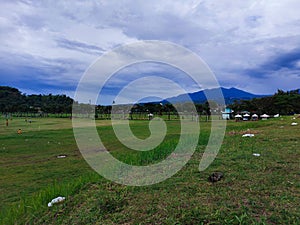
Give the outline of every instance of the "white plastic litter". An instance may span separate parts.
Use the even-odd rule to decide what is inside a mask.
[[[52,207],[54,203],[55,204],[60,203],[64,201],[65,199],[65,197],[63,197],[59,196],[59,197],[52,199],[51,202],[48,203],[48,207]]]
[[[243,135],[241,136],[243,137],[254,137],[254,134],[245,134]]]
[[[290,124],[293,126],[295,126],[299,124],[294,122]]]
[[[67,156],[65,155],[61,155],[57,156],[57,158],[65,158]]]
[[[261,155],[258,153],[253,153],[253,156],[259,157]]]

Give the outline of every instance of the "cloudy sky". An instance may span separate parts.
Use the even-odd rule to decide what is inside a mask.
[[[90,65],[106,53],[120,46],[145,40],[157,40],[171,42],[182,46],[194,52],[203,59],[215,75],[221,86],[226,87],[234,87],[258,94],[273,94],[278,89],[288,90],[300,88],[300,0],[184,0],[180,1],[174,0],[155,1],[129,0],[111,1],[107,0],[83,1],[20,1],[2,0],[0,4],[0,72],[1,80],[0,85],[7,85],[19,88],[24,93],[30,94],[35,93],[63,93],[72,97],[81,78]],[[152,63],[145,63],[123,69],[124,73],[132,75],[122,76],[122,70],[118,81],[121,86],[125,84],[134,77],[150,74],[157,76],[161,74],[168,78],[176,77],[188,92],[199,90],[181,75],[179,71],[169,66]],[[147,90],[152,87],[159,87],[156,92],[162,91],[162,96],[175,95],[180,93],[179,89],[172,92],[163,87],[161,83],[152,82]],[[121,88],[117,85],[116,90]]]

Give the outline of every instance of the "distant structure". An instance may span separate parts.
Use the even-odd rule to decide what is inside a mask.
[[[264,114],[260,116],[262,119],[263,120],[267,120],[270,116],[266,114]]]
[[[247,113],[243,114],[243,119],[244,121],[248,121],[250,117],[251,116]]]
[[[225,108],[224,112],[223,110],[222,113],[222,119],[228,120],[233,118],[233,113],[234,111],[233,110],[229,108]]]
[[[251,118],[252,118],[253,121],[258,121],[258,115],[257,114],[253,114]]]
[[[237,122],[242,120],[243,116],[242,118],[242,115],[238,114],[234,116],[235,118],[236,123]]]

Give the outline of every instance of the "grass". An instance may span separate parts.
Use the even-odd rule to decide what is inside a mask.
[[[201,122],[201,134],[197,149],[191,160],[180,172],[163,182],[154,185],[141,187],[132,187],[116,184],[106,180],[93,172],[81,156],[74,139],[70,119],[37,119],[30,124],[21,119],[13,119],[7,128],[4,120],[0,120],[0,146],[1,208],[0,221],[4,224],[297,224],[300,220],[300,172],[299,126],[290,126],[291,117],[254,122],[228,122],[226,134],[222,147],[216,159],[207,170],[200,173],[198,167],[209,136],[210,122]],[[177,121],[167,121],[168,133],[163,143],[150,152],[136,152],[126,148],[115,137],[109,121],[98,120],[98,133],[105,134],[104,143],[114,156],[122,161],[136,165],[144,165],[160,161],[170,154],[178,141],[180,129]],[[147,138],[150,134],[147,127],[148,121],[131,121],[132,132],[140,138]],[[207,177],[214,171],[223,171],[226,177],[219,182],[212,184],[207,181]],[[60,195],[68,197],[64,203],[48,208],[47,203],[53,198]],[[256,135],[252,138],[242,138],[244,132],[250,132]],[[58,159],[57,155],[67,155],[66,159]],[[16,135],[19,128],[23,130],[23,135]],[[255,157],[252,153],[260,153],[261,157]]]

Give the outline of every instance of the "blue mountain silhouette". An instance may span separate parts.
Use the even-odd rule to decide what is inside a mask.
[[[221,89],[226,104],[228,104],[232,103],[236,100],[249,100],[255,98],[259,98],[267,96],[268,95],[258,95],[254,94],[235,88],[229,88],[229,89],[221,87],[220,89],[217,88],[204,90],[192,93],[184,94],[179,95],[175,97],[168,98],[162,101],[164,103],[170,102],[175,103],[189,102],[189,98],[195,103],[204,103],[208,100],[219,102],[219,94]],[[206,95],[210,97],[207,99]]]

